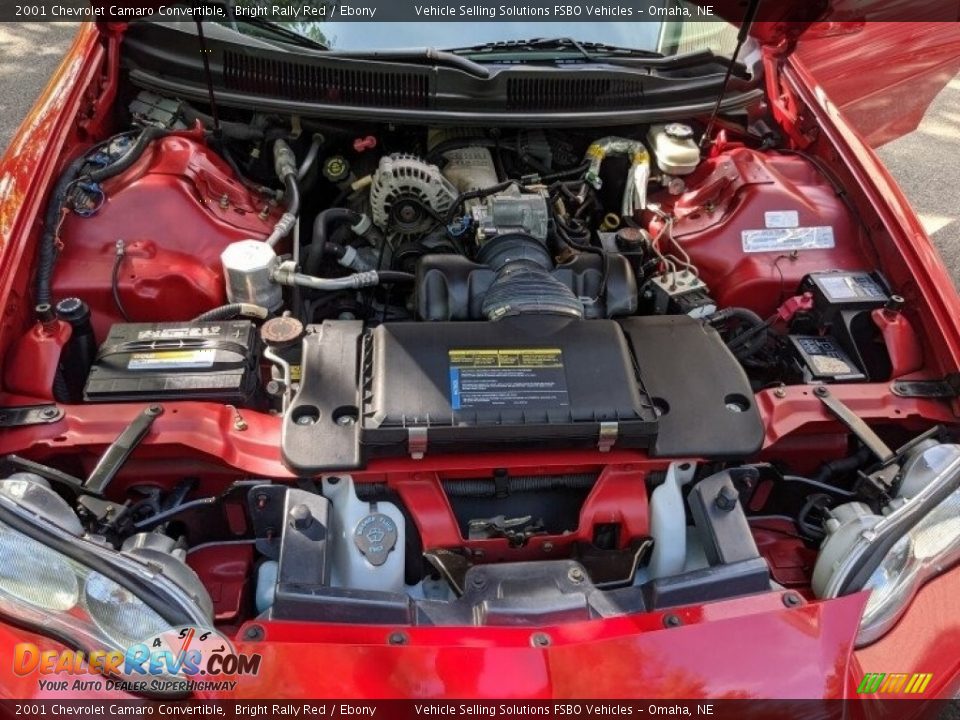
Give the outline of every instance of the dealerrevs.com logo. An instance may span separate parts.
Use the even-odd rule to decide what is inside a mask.
[[[924,693],[933,676],[931,673],[869,673],[864,675],[857,689],[857,694],[919,694]]]
[[[43,650],[33,643],[18,643],[14,650],[13,670],[19,677],[37,673],[40,690],[53,691],[85,691],[116,690],[134,693],[171,693],[201,691],[231,691],[236,688],[239,676],[254,676],[260,671],[261,655],[253,653],[237,653],[228,639],[216,630],[191,626],[170,629],[122,650],[61,651]]]

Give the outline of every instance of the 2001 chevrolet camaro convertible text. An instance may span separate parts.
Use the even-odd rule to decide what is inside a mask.
[[[715,49],[690,49],[668,23],[428,24],[397,31],[390,23],[88,22],[0,165],[0,693],[8,697],[76,697],[57,677],[113,680],[98,696],[193,694],[197,697],[855,697],[870,673],[922,673],[923,695],[952,696],[960,685],[960,519],[960,300],[918,220],[863,138],[888,138],[916,122],[928,79],[947,66],[947,47],[914,53],[911,83],[876,87],[883,74],[864,71],[861,97],[837,80],[824,54],[796,57],[811,33],[862,33],[858,51],[869,62],[890,29],[757,19],[720,29]],[[859,112],[875,124],[855,131],[847,122]]]

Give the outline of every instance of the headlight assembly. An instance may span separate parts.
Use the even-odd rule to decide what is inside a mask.
[[[871,643],[887,632],[899,619],[918,590],[926,581],[954,565],[960,558],[960,445],[929,443],[917,449],[904,465],[900,494],[883,509],[884,515],[874,514],[866,504],[854,502],[834,508],[827,523],[827,536],[821,548],[813,575],[813,588],[818,597],[831,598],[863,590],[871,591],[857,638],[857,647]]]
[[[198,578],[181,561],[160,551],[163,542],[172,540],[159,535],[157,540],[138,540],[118,551],[105,543],[85,536],[69,505],[39,477],[20,472],[12,478],[0,479],[0,576],[0,616],[82,650],[123,650],[178,625],[209,626],[212,621],[212,605]]]

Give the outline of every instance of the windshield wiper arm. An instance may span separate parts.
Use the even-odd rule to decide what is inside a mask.
[[[739,75],[746,71],[742,63],[731,63],[731,59],[708,50],[702,50],[676,55],[666,55],[653,51],[588,41],[578,41],[568,37],[554,38],[535,38],[527,40],[503,41],[494,41],[477,45],[448,49],[449,53],[477,60],[494,60],[500,56],[522,56],[527,53],[570,50],[578,53],[584,61],[650,69],[675,70],[706,65],[713,63],[726,67],[733,65],[733,72]]]
[[[631,57],[639,57],[655,59],[665,57],[661,54],[653,51],[604,44],[599,42],[579,41],[569,37],[557,37],[555,38],[535,38],[524,40],[516,40],[494,41],[477,45],[451,49],[452,53],[463,56],[506,54],[516,52],[562,50],[575,50],[588,60],[606,59],[605,55],[612,54]]]
[[[230,27],[238,32],[242,32],[237,26],[238,22],[250,25],[273,35],[275,39],[286,43],[317,50],[330,50],[326,45],[289,29],[280,24],[257,17],[251,17],[238,21],[235,14],[236,0],[201,0],[199,4],[221,8],[226,12]]]
[[[491,72],[488,68],[466,57],[450,52],[430,47],[422,48],[373,50],[365,51],[330,51],[329,56],[348,59],[391,61],[398,62],[427,62],[459,69],[473,76],[483,79],[490,78]]]

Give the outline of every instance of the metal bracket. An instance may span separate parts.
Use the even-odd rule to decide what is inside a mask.
[[[428,428],[424,427],[412,427],[408,429],[408,451],[412,459],[418,460],[423,459],[427,450],[428,440]]]
[[[934,380],[896,381],[891,384],[891,392],[899,397],[912,398],[951,399],[960,397],[960,375],[951,375],[941,380]]]
[[[0,407],[0,428],[5,428],[55,423],[64,418],[64,411],[55,404],[43,404],[45,405],[17,406]]]
[[[102,494],[108,485],[149,431],[155,419],[161,415],[163,411],[162,405],[152,404],[135,417],[127,427],[106,450],[85,482],[84,487],[94,494]]]
[[[896,455],[868,425],[848,407],[830,393],[825,386],[820,385],[814,388],[814,394],[833,415],[844,425],[883,463],[887,463],[895,459]]]
[[[609,452],[615,444],[619,434],[619,426],[617,422],[608,422],[601,422],[599,427],[598,450],[601,452]]]

